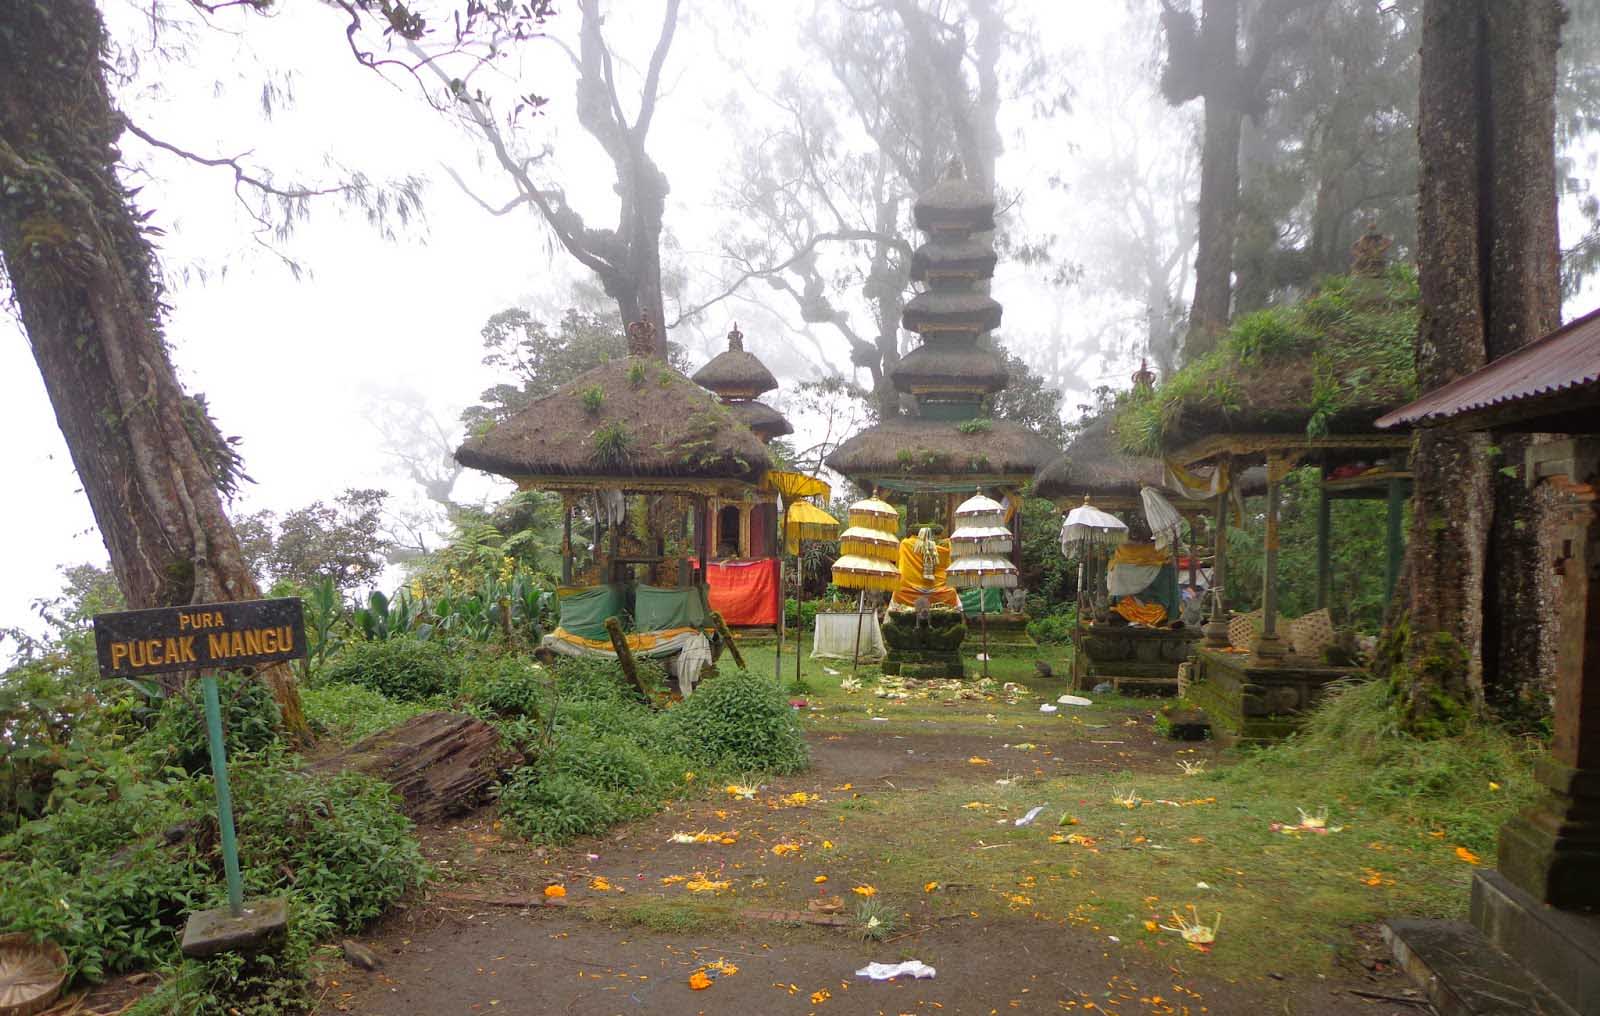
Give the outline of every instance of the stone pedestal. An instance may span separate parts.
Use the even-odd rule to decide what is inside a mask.
[[[1075,649],[1087,662],[1087,682],[1091,685],[1108,680],[1120,691],[1142,691],[1171,695],[1177,693],[1178,666],[1188,660],[1202,635],[1193,628],[1174,629],[1136,628],[1126,625],[1094,624],[1074,634]]]
[[[918,611],[891,607],[886,613],[882,631],[887,650],[882,666],[883,673],[911,678],[962,678],[966,676],[960,649],[966,634],[966,625],[959,610],[931,610],[919,618]]]
[[[1542,800],[1501,828],[1496,862],[1502,876],[1549,906],[1578,910],[1600,910],[1600,771],[1578,770],[1549,759],[1540,762],[1535,775],[1549,792]]]
[[[1252,654],[1224,652],[1203,647],[1196,650],[1182,694],[1186,700],[1203,709],[1212,722],[1215,737],[1222,743],[1265,742],[1280,739],[1295,731],[1330,683],[1362,673],[1361,668],[1328,666],[1317,661],[1294,657],[1268,662]]]

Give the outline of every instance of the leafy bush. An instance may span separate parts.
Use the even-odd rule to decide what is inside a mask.
[[[798,605],[798,615],[796,599],[791,597],[785,599],[784,605],[785,615],[785,626],[792,631],[797,622],[805,629],[814,628],[816,615],[823,603],[819,600],[806,600]]]
[[[77,973],[94,980],[127,969],[162,966],[177,961],[178,935],[187,913],[226,902],[211,780],[181,776],[162,782],[153,771],[124,769],[112,791],[66,798],[49,814],[0,839],[0,931],[22,931],[52,938],[66,949]],[[249,896],[289,895],[297,916],[291,932],[307,942],[334,929],[351,930],[375,916],[426,875],[407,820],[396,811],[388,786],[358,773],[329,777],[303,773],[294,757],[271,751],[231,767],[245,889]]]
[[[469,700],[483,711],[500,717],[511,718],[521,717],[534,718],[546,713],[553,695],[554,678],[543,666],[519,657],[508,656],[488,658],[475,664],[469,664],[462,688]]]
[[[262,680],[234,672],[219,675],[217,681],[224,740],[230,764],[244,756],[259,753],[279,740],[280,712],[271,690]],[[168,698],[162,706],[156,724],[141,742],[161,760],[194,775],[209,770],[209,744],[203,697],[203,683],[197,679],[190,682],[183,691]]]
[[[346,742],[358,740],[398,725],[423,712],[445,703],[441,702],[404,702],[393,700],[370,688],[347,684],[325,684],[314,688],[302,688],[301,694],[304,711],[314,731]]]
[[[559,844],[579,836],[601,832],[622,818],[615,794],[592,786],[576,777],[562,774],[542,776],[536,767],[528,766],[515,771],[500,791],[499,800],[500,813],[520,834],[535,842]]]
[[[403,638],[381,641],[354,642],[344,647],[324,672],[324,682],[357,685],[373,689],[392,699],[407,701],[419,701],[435,695],[454,695],[459,688],[461,677],[461,664],[457,657],[442,645]]]
[[[769,771],[777,773],[794,773],[807,767],[809,759],[799,722],[778,684],[748,671],[729,669],[698,686],[694,694],[665,714],[669,733],[681,753],[703,767],[737,771]]]
[[[1076,613],[1074,605],[1068,605],[1058,612],[1044,615],[1029,622],[1027,628],[1029,636],[1042,645],[1056,645],[1069,643],[1076,623]]]

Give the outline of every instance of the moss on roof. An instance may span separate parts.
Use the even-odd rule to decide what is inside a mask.
[[[1322,280],[1316,290],[1297,302],[1244,315],[1233,324],[1213,352],[1186,366],[1153,391],[1135,391],[1124,397],[1114,428],[1123,452],[1140,456],[1156,455],[1213,434],[1244,433],[1319,436],[1373,432],[1376,418],[1416,397],[1414,347],[1419,318],[1419,296],[1415,269],[1397,264],[1380,277],[1333,276]]]

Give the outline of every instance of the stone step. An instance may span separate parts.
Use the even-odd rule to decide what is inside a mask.
[[[1579,1015],[1492,944],[1478,929],[1463,921],[1407,919],[1387,920],[1382,930],[1399,966],[1407,972],[1441,1016],[1595,1016],[1593,1010]]]

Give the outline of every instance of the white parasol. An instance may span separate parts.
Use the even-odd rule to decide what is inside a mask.
[[[1155,487],[1145,486],[1140,489],[1146,520],[1156,546],[1164,550],[1171,548],[1176,542],[1183,526],[1182,516]]]
[[[1086,495],[1083,504],[1069,512],[1063,521],[1060,537],[1060,544],[1063,555],[1069,559],[1079,559],[1096,550],[1114,548],[1127,540],[1128,528],[1121,520],[1091,505]]]

